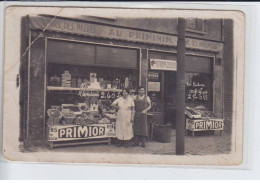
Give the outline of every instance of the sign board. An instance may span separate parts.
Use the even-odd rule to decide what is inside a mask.
[[[148,91],[152,91],[159,92],[160,90],[160,82],[148,82]]]
[[[173,60],[156,59],[155,59],[150,59],[150,66],[151,70],[164,70],[173,71],[177,71],[177,62]]]
[[[185,41],[186,48],[200,50],[210,51],[215,52],[219,52],[223,50],[223,44],[221,43],[214,42],[210,41],[202,40],[191,38],[186,38]]]
[[[177,45],[177,36],[169,35],[165,34],[142,31],[125,28],[114,27],[107,25],[102,25],[93,23],[74,21],[76,20],[61,19],[57,17],[54,19],[50,17],[38,16],[29,16],[29,25],[30,29],[45,29],[51,31],[57,31],[64,32],[72,34],[86,35],[95,37],[99,37],[111,39],[125,40],[133,42],[140,42],[153,44],[166,45],[170,46]]]
[[[111,123],[113,124],[99,124],[79,125],[69,125],[63,126],[65,125],[59,125],[49,126],[48,141],[67,141],[74,140],[87,139],[106,138],[111,137],[115,137],[116,133],[115,128],[115,123]]]
[[[198,119],[194,120],[186,118],[186,130],[195,131],[199,131],[216,130],[223,130],[224,126],[224,122],[223,119]]]
[[[148,79],[151,80],[155,81],[159,81],[159,73],[155,72],[148,72]]]
[[[197,82],[193,82],[191,83],[186,83],[186,101],[207,101],[209,97],[208,98],[209,93],[207,89],[205,84],[203,83]]]
[[[177,47],[177,40],[178,40],[177,36],[160,33],[149,32],[125,28],[114,27],[109,25],[102,25],[93,23],[78,21],[73,20],[63,19],[56,17],[54,20],[52,17],[38,16],[29,16],[29,29],[36,29],[68,33],[70,34],[85,35],[93,37],[97,37],[111,39],[124,40],[132,42],[140,42],[144,43],[160,45],[171,46]],[[186,38],[186,47],[191,49],[195,49],[208,51],[219,52],[223,49],[223,44],[216,42],[197,39],[191,38]]]

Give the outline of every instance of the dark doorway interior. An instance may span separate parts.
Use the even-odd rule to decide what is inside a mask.
[[[165,108],[164,106],[165,111],[164,116],[164,123],[168,123],[169,121],[174,129],[176,126],[176,105],[175,101],[176,91],[176,72],[170,71],[165,71],[164,74],[165,75],[164,80],[164,102]]]

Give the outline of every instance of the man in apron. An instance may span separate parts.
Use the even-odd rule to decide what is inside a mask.
[[[151,101],[149,97],[145,95],[145,89],[142,87],[140,87],[138,91],[138,94],[135,98],[134,96],[135,104],[135,111],[134,130],[135,142],[134,146],[139,146],[140,142],[141,143],[143,148],[147,147],[146,146],[146,139],[148,136],[148,132],[147,115],[147,111],[150,110],[151,106]]]

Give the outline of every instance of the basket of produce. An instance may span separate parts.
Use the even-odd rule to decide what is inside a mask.
[[[56,109],[49,109],[47,112],[48,116],[49,116],[48,120],[48,124],[51,125],[55,125],[59,124],[60,121],[62,117],[62,115],[60,111]]]
[[[73,111],[69,110],[63,110],[62,113],[62,115],[64,119],[65,124],[73,124],[74,118],[75,120],[76,115]]]
[[[154,139],[158,141],[158,142],[167,143],[171,142],[171,135],[172,127],[171,123],[169,123],[165,125],[155,125],[154,128]]]

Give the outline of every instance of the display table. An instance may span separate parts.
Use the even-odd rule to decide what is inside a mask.
[[[106,143],[111,144],[111,138],[115,137],[115,124],[114,122],[110,124],[99,124],[77,125],[48,125],[48,135],[47,133],[48,143],[50,147],[51,148],[61,146],[78,145],[89,144]]]
[[[196,119],[192,119],[186,118],[186,135],[188,130],[192,132],[192,137],[194,137],[194,132],[197,131],[212,131],[210,130],[219,131],[220,133],[220,137],[221,135],[221,133],[224,128],[224,120],[222,119],[208,118]]]

